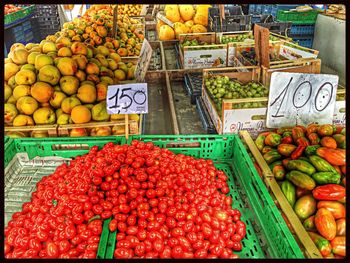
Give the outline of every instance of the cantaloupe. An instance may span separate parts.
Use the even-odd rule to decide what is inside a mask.
[[[159,40],[163,41],[166,40],[171,40],[175,39],[175,34],[174,30],[169,26],[167,25],[163,25],[160,27],[159,34]]]
[[[193,18],[195,11],[192,5],[179,5],[179,10],[181,18],[185,21],[191,20]]]
[[[156,29],[158,33],[159,31],[161,26],[166,24],[162,21],[161,20],[157,20],[157,22]]]

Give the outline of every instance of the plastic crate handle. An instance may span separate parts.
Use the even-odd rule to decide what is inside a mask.
[[[200,142],[174,142],[172,143],[168,143],[166,144],[166,148],[201,148],[201,146]]]

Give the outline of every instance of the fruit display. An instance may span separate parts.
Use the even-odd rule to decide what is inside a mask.
[[[205,50],[214,49],[220,49],[223,47],[218,45],[214,43],[208,43],[208,42],[195,39],[192,40],[184,40],[180,45],[181,48],[187,47],[200,46],[206,46],[205,49]],[[199,47],[198,50],[203,50],[203,47]],[[196,48],[191,48],[191,50],[196,50]]]
[[[345,128],[327,124],[320,125],[311,123],[308,127],[300,126],[280,128],[273,132],[263,132],[256,138],[255,143],[279,184],[283,193],[324,258],[330,258],[345,257],[345,221],[346,177]]]
[[[115,84],[121,81],[134,79],[135,64],[130,63],[126,64],[122,62],[121,57],[112,49],[108,49],[104,44],[95,48],[80,42],[74,42],[62,43],[59,38],[56,42],[44,40],[39,44],[14,44],[5,63],[5,104],[5,123],[15,126],[50,124],[86,123],[90,121],[108,121],[111,116],[107,114],[104,102],[108,85]]]
[[[118,15],[138,16],[140,15],[142,8],[143,5],[141,4],[118,4],[117,9]]]
[[[112,18],[109,14],[111,7],[93,8],[87,14],[63,25],[63,29],[55,34],[48,36],[38,44],[32,43],[25,44],[17,43],[13,44],[5,61],[4,80],[5,111],[4,116],[6,125],[18,127],[23,126],[58,124],[58,125],[87,123],[91,121],[100,121],[119,120],[120,116],[107,115],[105,102],[108,85],[122,83],[126,81],[134,80],[135,62],[124,63],[122,57],[139,55],[143,39],[143,34],[138,32],[138,26],[139,20],[129,18],[125,15],[118,20],[118,37],[114,39],[108,36],[112,26]],[[132,120],[139,119],[136,115]]]
[[[195,33],[203,33],[207,32],[208,18],[208,10],[212,5],[196,5],[195,7],[192,5],[186,4],[184,5],[166,5],[164,10],[165,14],[165,17],[173,23],[175,24],[173,28],[160,20],[157,21],[157,26],[156,26],[159,38],[159,40],[163,41],[168,40],[178,39],[180,34]]]
[[[22,8],[11,4],[6,4],[4,7],[4,14],[6,15],[16,12],[20,10],[22,10]]]
[[[114,258],[238,258],[237,252],[241,251],[246,234],[246,225],[241,220],[241,212],[237,209],[233,209],[234,204],[231,196],[226,195],[230,191],[227,184],[228,178],[224,172],[215,168],[212,160],[199,159],[181,154],[176,154],[165,148],[156,147],[153,143],[133,140],[130,145],[119,145],[108,142],[100,151],[98,146],[91,147],[89,152],[57,167],[53,173],[39,180],[29,202],[23,203],[21,211],[13,214],[4,231],[4,250],[5,258],[96,258],[103,222],[111,217],[108,229],[112,232],[117,231]],[[333,239],[334,244],[342,241]]]
[[[205,87],[208,91],[216,106],[218,111],[221,112],[222,108],[222,101],[225,99],[234,99],[253,98],[257,98],[268,97],[268,89],[259,83],[254,82],[250,82],[243,84],[238,81],[234,80],[230,80],[228,76],[217,75],[213,75],[205,78],[204,83]],[[266,107],[268,103],[264,102],[247,102],[243,103],[233,104],[234,109],[247,108],[251,108]]]

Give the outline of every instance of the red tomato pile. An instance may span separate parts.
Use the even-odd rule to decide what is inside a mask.
[[[14,6],[15,5],[10,4],[6,4],[4,8],[4,11],[5,15],[16,12],[22,9],[22,8]]]
[[[211,160],[198,159],[180,154],[176,155],[167,149],[161,149],[152,144],[133,140],[131,146],[108,143],[99,151],[97,146],[92,147],[87,155],[76,157],[69,166],[65,164],[58,167],[52,175],[44,177],[37,184],[37,191],[33,193],[31,202],[25,203],[21,212],[15,213],[5,229],[5,258],[95,258],[99,243],[103,220],[112,217],[109,227],[110,231],[117,231],[117,240],[114,258],[238,258],[234,252],[242,249],[241,239],[246,235],[246,226],[240,219],[240,212],[232,208],[232,199],[226,195],[229,191],[226,181],[227,177],[223,172],[216,169]]]

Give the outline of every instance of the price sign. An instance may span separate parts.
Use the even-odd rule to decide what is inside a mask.
[[[310,74],[279,72],[273,72],[271,79],[267,117],[267,127],[272,128],[276,128],[284,126],[305,125],[314,122],[321,124],[332,123],[339,77],[335,75],[319,74]]]
[[[151,46],[147,40],[145,39],[144,38],[138,62],[136,66],[134,75],[137,82],[143,82],[148,68],[149,66],[153,51]]]
[[[107,110],[108,114],[132,114],[134,113],[139,114],[144,113],[148,113],[148,104],[147,83],[131,83],[133,84],[113,85],[108,87],[106,100],[107,104]]]

